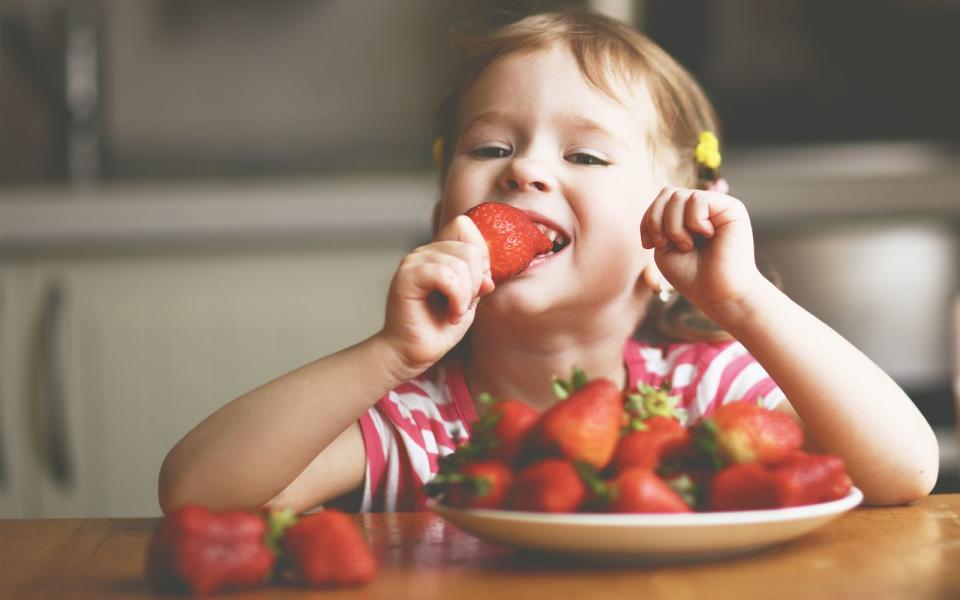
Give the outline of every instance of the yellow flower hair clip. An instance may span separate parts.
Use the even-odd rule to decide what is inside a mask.
[[[702,131],[699,136],[699,140],[694,152],[695,158],[700,166],[698,170],[698,187],[705,190],[719,192],[725,194],[729,192],[729,186],[725,179],[720,176],[719,169],[722,159],[719,150],[719,141],[712,131]]]
[[[434,165],[438,168],[442,168],[444,155],[444,138],[438,137],[433,141],[432,150],[432,157]]]
[[[695,149],[695,159],[705,167],[713,171],[717,170],[721,163],[721,155],[719,151],[719,142],[716,136],[710,131],[704,131],[700,133],[698,143]]]

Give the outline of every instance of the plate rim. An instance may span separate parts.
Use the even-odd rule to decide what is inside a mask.
[[[827,516],[847,511],[861,504],[863,500],[863,492],[854,486],[845,497],[827,502],[783,508],[757,510],[653,514],[549,513],[488,509],[459,509],[436,503],[426,508],[444,517],[450,515],[507,521],[568,526],[616,526],[697,527],[772,523]]]

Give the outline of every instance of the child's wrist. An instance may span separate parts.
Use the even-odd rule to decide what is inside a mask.
[[[385,373],[389,380],[391,389],[403,383],[420,374],[422,370],[410,365],[404,358],[402,353],[398,351],[384,332],[380,331],[367,341],[374,347],[377,363],[383,366]]]
[[[741,294],[726,301],[703,307],[704,313],[713,321],[725,330],[737,337],[739,331],[759,322],[762,311],[770,305],[770,301],[774,296],[783,294],[773,283],[758,273],[752,284],[743,287]]]

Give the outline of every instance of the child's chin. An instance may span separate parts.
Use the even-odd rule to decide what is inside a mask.
[[[494,313],[501,318],[512,318],[516,317],[533,318],[544,314],[557,307],[558,297],[554,288],[550,283],[546,272],[523,274],[498,285],[496,289],[481,302],[480,306],[487,312]]]

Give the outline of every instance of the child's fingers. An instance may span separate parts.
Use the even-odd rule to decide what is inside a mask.
[[[663,214],[666,203],[673,193],[676,188],[670,187],[664,187],[647,209],[641,222],[641,234],[643,247],[648,248],[654,248],[663,246],[667,243],[667,239],[663,231]]]
[[[469,279],[472,284],[472,290],[475,295],[479,294],[485,282],[490,276],[490,270],[482,251],[477,245],[459,241],[442,241],[434,242],[427,247],[432,252],[445,255],[461,262],[465,265],[469,273]]]
[[[465,215],[460,215],[451,221],[438,232],[435,241],[459,241],[474,245],[481,250],[481,256],[484,261],[489,262],[489,255],[486,242],[476,225],[470,218]]]
[[[438,265],[454,275],[455,282],[458,286],[457,293],[454,298],[445,293],[449,302],[449,311],[452,316],[460,316],[467,311],[477,294],[482,281],[482,276],[475,278],[467,262],[455,256],[441,252],[432,252],[424,255],[422,259],[424,265]]]
[[[715,228],[710,220],[710,210],[709,206],[710,196],[701,191],[694,191],[685,207],[684,218],[685,225],[689,230],[699,234],[706,238],[712,238],[715,232]]]
[[[669,240],[682,251],[691,251],[694,246],[692,237],[686,227],[684,217],[687,204],[692,196],[690,190],[681,189],[675,191],[666,202],[663,218],[663,228]]]
[[[479,260],[480,270],[487,275],[481,279],[480,296],[493,290],[494,286],[490,270],[489,250],[485,240],[474,222],[465,215],[460,215],[452,220],[439,231],[435,239],[437,242],[448,241],[462,242],[476,248],[479,252]]]
[[[452,323],[459,322],[463,314],[469,310],[473,295],[470,291],[470,284],[458,269],[449,264],[445,264],[441,261],[428,261],[411,268],[409,275],[409,284],[413,289],[412,293],[416,299],[429,300],[432,294],[439,292],[446,300],[446,318]]]
[[[712,191],[698,190],[692,193],[691,201],[696,203],[695,207],[690,208],[687,214],[688,225],[691,229],[708,237],[715,237],[718,231],[731,225],[749,227],[749,216],[745,206],[741,201],[727,194]],[[689,222],[692,220],[697,222],[696,226]]]

